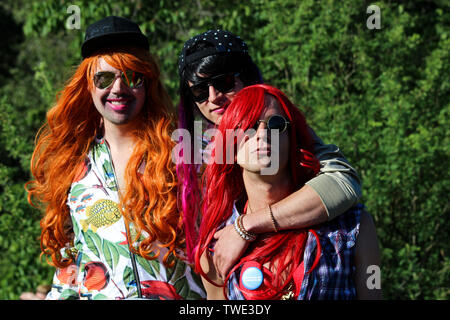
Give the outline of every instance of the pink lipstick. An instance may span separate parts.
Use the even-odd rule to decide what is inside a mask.
[[[107,103],[108,107],[109,107],[115,111],[122,111],[126,109],[129,105],[129,100],[127,99],[107,99]]]

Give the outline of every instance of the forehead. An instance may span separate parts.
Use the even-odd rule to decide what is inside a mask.
[[[105,71],[118,72],[121,70],[119,70],[107,63],[103,57],[99,57],[97,65],[97,67],[96,71]]]
[[[271,116],[276,114],[279,115],[286,116],[285,112],[282,109],[279,101],[273,96],[269,94],[265,94],[265,101],[264,103],[265,105],[259,118],[260,120],[264,120]]]

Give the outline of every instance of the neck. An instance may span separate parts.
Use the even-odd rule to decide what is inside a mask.
[[[259,210],[264,208],[283,199],[293,192],[293,185],[292,180],[287,170],[276,175],[262,175],[250,172],[244,170],[243,174],[243,178],[248,198],[250,208],[247,212]]]
[[[104,121],[104,138],[108,143],[111,149],[118,150],[132,149],[134,145],[134,139],[132,133],[132,128],[131,124],[117,125],[113,124],[108,121]]]

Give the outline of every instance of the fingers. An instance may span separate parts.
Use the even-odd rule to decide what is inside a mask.
[[[223,280],[225,279],[230,269],[230,267],[226,265],[225,264],[222,268],[221,272],[221,276]]]
[[[214,254],[212,258],[212,261],[217,274],[222,280],[225,279],[229,272],[245,251],[248,245],[248,243],[239,236],[235,230],[233,225],[229,225],[224,228],[218,231],[214,234],[214,238],[217,240],[214,247]]]
[[[225,257],[220,254],[220,250],[219,249],[217,254],[215,253],[213,257],[213,263],[215,267],[217,273],[223,281],[226,277],[228,273],[232,266],[228,263],[229,259],[230,258]]]

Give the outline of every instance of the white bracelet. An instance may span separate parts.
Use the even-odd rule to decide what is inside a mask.
[[[249,232],[244,228],[242,223],[243,215],[241,215],[235,220],[234,225],[235,229],[240,236],[245,240],[251,242],[255,240],[256,240],[257,235],[254,233]]]

